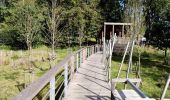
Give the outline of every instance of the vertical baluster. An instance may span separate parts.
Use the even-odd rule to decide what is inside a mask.
[[[55,76],[51,79],[50,84],[50,100],[55,100]]]
[[[80,52],[80,66],[81,68],[82,59],[82,55],[80,50],[79,54]]]
[[[64,74],[64,88],[65,86],[64,90],[64,94],[66,97],[67,91],[68,79],[68,63],[65,63],[67,64],[63,67],[65,67]]]
[[[81,55],[81,60],[82,62],[80,63],[83,63],[83,50],[82,48]]]
[[[76,61],[76,70],[78,73],[79,61],[79,54],[77,52],[76,56],[77,60]]]
[[[111,69],[112,71],[111,67],[112,55],[112,49],[111,40],[109,40],[109,81],[111,78]]]
[[[74,73],[74,56],[72,56],[71,59],[70,63],[71,69],[71,75],[70,76],[72,80]]]
[[[84,61],[84,48],[82,54],[83,52],[83,63]]]
[[[82,53],[82,64],[84,62],[83,57],[84,59],[83,55],[84,57],[83,50],[84,52],[84,48],[81,53]]]
[[[88,54],[88,46],[87,49],[87,59],[89,57]]]

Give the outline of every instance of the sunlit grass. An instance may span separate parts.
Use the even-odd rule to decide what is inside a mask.
[[[32,49],[31,62],[29,60],[29,52],[26,50],[22,50],[15,51],[7,49],[0,50],[1,53],[2,51],[2,55],[0,55],[0,61],[1,59],[0,68],[0,100],[3,99],[10,99],[17,94],[23,89],[25,85],[29,85],[31,83],[29,82],[35,81],[40,77],[46,72],[50,69],[50,64],[52,65],[51,68],[52,67],[65,58],[67,54],[71,53],[71,50],[69,50],[65,48],[61,48],[55,49],[56,55],[56,59],[50,62],[49,62],[48,58],[51,51],[51,49],[45,46],[42,46]],[[28,73],[30,67],[32,68],[33,72],[33,74]],[[75,51],[79,48],[75,47],[71,49]]]
[[[140,49],[141,55],[141,72],[142,84],[140,85],[140,89],[147,95],[150,97],[157,98],[159,98],[160,97],[164,86],[167,79],[168,75],[170,72],[170,65],[165,65],[164,62],[164,52],[160,50],[158,50],[151,48],[147,48],[149,47],[141,48],[139,47],[134,49],[133,63],[133,67],[132,71],[129,76],[129,78],[135,78],[136,76],[135,71],[135,67],[138,67],[134,64],[138,61],[138,50],[136,49]],[[112,78],[116,78],[118,71],[122,58],[122,56],[113,55],[112,66]],[[124,78],[126,77],[126,73],[128,65],[128,58],[127,56],[124,64],[119,78]],[[166,98],[170,98],[170,86],[166,94]],[[119,89],[123,89],[124,87],[124,85],[118,85],[117,88]],[[168,57],[170,60],[170,55]]]

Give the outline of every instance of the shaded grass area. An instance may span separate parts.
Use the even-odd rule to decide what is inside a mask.
[[[136,69],[137,65],[136,63],[138,60],[138,51],[142,52],[141,53],[141,74],[142,82],[140,86],[140,88],[144,93],[150,97],[154,98],[158,98],[160,97],[166,81],[170,72],[170,64],[164,64],[164,52],[160,50],[157,50],[153,48],[146,48],[135,47],[133,57],[133,65],[131,73],[129,74],[129,78],[135,78],[136,76]],[[122,56],[118,55],[113,55],[112,62],[112,78],[116,78],[118,71],[122,58]],[[127,56],[124,63],[123,68],[120,75],[120,78],[124,78],[126,77],[126,73],[128,65],[128,56]],[[166,94],[166,98],[170,98],[170,85]],[[117,87],[117,89],[123,89],[124,87],[124,85],[122,84],[118,84]],[[168,55],[168,59],[170,59],[170,55]]]
[[[9,62],[0,64],[0,100],[9,99],[10,99],[24,89],[25,85],[29,85],[32,81],[35,81],[47,71],[50,69],[50,63],[53,67],[55,65],[66,57],[66,55],[70,53],[70,50],[69,50],[65,48],[59,48],[55,50],[56,54],[56,59],[54,60],[49,63],[48,59],[47,61],[48,56],[48,52],[50,52],[50,48],[44,46],[40,47],[33,49],[33,52],[32,61],[28,63],[28,51],[22,51],[22,57],[20,51],[12,51],[12,55],[10,55],[11,50],[3,50],[1,49],[5,55],[4,57],[3,55],[3,62]],[[30,65],[34,73],[31,74],[28,72],[29,70]],[[71,49],[74,51],[78,49],[79,48],[75,47]],[[19,60],[22,60],[22,63],[17,63],[21,61]],[[15,62],[17,62],[16,65],[17,66],[14,66]],[[64,79],[59,79],[62,80]]]

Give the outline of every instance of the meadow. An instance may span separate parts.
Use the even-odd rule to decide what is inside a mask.
[[[54,60],[50,60],[49,58],[51,50],[51,49],[45,46],[39,46],[41,47],[37,47],[32,50],[31,56],[29,56],[29,54],[28,50],[11,50],[8,48],[4,47],[0,47],[1,48],[0,51],[0,100],[3,99],[10,99],[17,94],[31,83],[35,81],[40,77],[47,71],[52,67],[54,66],[63,59],[65,58],[65,56],[71,52],[72,49],[74,51],[78,49],[76,48],[77,47],[68,49],[64,48],[59,48],[55,49],[56,54],[56,58]]]

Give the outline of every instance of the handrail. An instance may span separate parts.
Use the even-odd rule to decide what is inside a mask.
[[[48,71],[41,77],[36,81],[31,84],[26,88],[19,93],[18,95],[13,98],[13,100],[30,100],[34,98],[49,82],[51,86],[52,84],[53,86],[51,87],[50,85],[50,90],[51,88],[54,89],[49,91],[53,91],[54,95],[55,93],[55,89],[52,88],[55,87],[55,77],[59,72],[65,68],[64,66],[67,66],[68,68],[68,62],[71,61],[73,56],[79,57],[75,60],[73,58],[73,62],[76,61],[79,62],[75,64],[82,63],[84,59],[85,61],[85,58],[98,51],[100,47],[101,46],[97,46],[97,50],[96,47],[96,45],[92,45],[94,46],[89,46],[81,49],[70,54],[71,55],[66,56],[64,60],[63,60],[53,67]],[[68,76],[68,72],[67,72],[64,74]],[[75,68],[74,65],[70,65],[74,67],[72,68]],[[66,84],[68,84],[67,81]],[[53,97],[51,98],[56,98],[54,97]],[[80,62],[79,60],[80,57]],[[71,63],[73,64],[75,63],[73,63]],[[66,71],[68,71],[67,69]]]
[[[115,89],[115,84],[118,83],[126,83],[130,84],[131,87],[143,98],[149,98],[138,88],[139,87],[134,84],[135,83],[137,83],[138,86],[141,81],[141,79],[131,79],[125,78],[127,79],[122,78],[124,79],[120,78],[119,79],[115,78],[117,79],[112,79],[111,89],[114,91]],[[112,85],[113,85],[113,86],[112,87]]]
[[[71,55],[68,56],[62,61],[54,67],[53,67],[41,77],[36,81],[31,84],[18,95],[17,96],[12,99],[14,100],[30,100],[35,97],[44,86],[54,77],[55,77],[56,74],[62,69],[65,64],[65,61],[66,63],[69,59]]]
[[[129,79],[127,79],[127,83],[129,83],[136,92],[143,98],[148,98],[137,86],[136,88],[136,84],[135,86]]]

